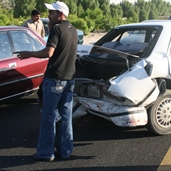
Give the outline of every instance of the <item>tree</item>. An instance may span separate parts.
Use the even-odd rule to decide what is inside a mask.
[[[98,8],[98,9],[93,10],[87,9],[81,16],[81,18],[84,18],[86,20],[88,17],[91,21],[92,19],[95,23],[95,29],[99,29],[99,27],[102,23],[103,19],[103,14],[102,10]]]
[[[94,31],[95,29],[95,21],[90,19],[91,18],[86,17],[85,20],[87,23],[88,28],[90,32]]]
[[[117,5],[118,16],[121,18],[123,18],[123,11],[121,6],[119,5]]]
[[[34,7],[42,13],[45,12],[47,12],[47,8],[45,7],[44,3],[48,3],[51,4],[55,1],[53,0],[36,0],[36,7]]]
[[[110,6],[110,9],[111,17],[116,18],[123,18],[123,14],[122,7],[120,5],[116,5],[112,3]]]
[[[15,0],[14,15],[15,18],[17,18],[21,16],[25,18],[28,18],[31,14],[31,12],[34,8],[35,10],[36,5],[36,1],[34,0]]]
[[[87,25],[86,21],[80,18],[79,18],[76,20],[70,22],[78,29],[83,30],[85,35],[89,34],[90,32],[90,31]]]
[[[148,16],[149,21],[150,20],[157,19],[157,16],[155,12],[154,11],[150,11],[149,15]]]
[[[166,7],[167,3],[162,0],[151,0],[151,4],[152,3],[155,5],[156,9],[159,9],[156,11],[158,16],[162,16],[166,13],[164,12],[167,11],[167,5]]]
[[[134,9],[138,15],[140,12],[140,10],[145,9],[148,14],[151,10],[150,5],[151,7],[151,3],[144,0],[136,0],[138,1],[134,3]]]
[[[163,14],[167,19],[171,14],[171,3],[163,0],[137,0],[134,4],[127,0],[122,0],[120,4],[113,4],[115,3],[110,4],[110,0],[61,0],[68,5],[70,12],[68,18],[70,21],[75,23],[79,30],[83,30],[86,34],[91,31],[102,29],[108,30],[112,27],[117,25],[135,22],[141,21],[149,19],[159,19],[161,15],[163,20]],[[0,0],[0,16],[2,15],[8,16],[8,20],[4,21],[4,16],[1,19],[1,25],[6,25],[10,24],[21,25],[26,19],[30,18],[31,12],[34,9],[38,9],[41,13],[41,17],[47,17],[47,9],[44,5],[45,2],[51,4],[56,0]],[[128,18],[123,20],[123,17]],[[84,19],[84,23],[82,20],[79,19]],[[76,21],[79,20],[79,22]]]
[[[98,0],[78,0],[77,6],[79,4],[81,4],[84,10],[87,10],[88,8],[92,10],[99,8],[99,4]]]
[[[8,16],[1,14],[0,17],[0,25],[5,25],[3,26],[7,25],[10,25],[10,21],[8,17]]]
[[[138,22],[139,21],[137,13],[132,9],[131,9],[129,10],[128,10],[126,14],[129,21],[130,22]]]
[[[68,6],[69,8],[69,13],[72,14],[76,14],[77,16],[77,6],[76,2],[74,2],[71,0],[69,0]]]
[[[77,8],[77,14],[79,18],[82,14],[83,14],[84,10],[81,4],[79,4]]]
[[[114,3],[110,5],[110,7],[111,17],[116,18],[118,18],[118,11],[115,4]]]
[[[123,0],[120,4],[120,5],[122,8],[123,13],[123,17],[127,17],[127,13],[129,10],[133,10],[133,4],[126,0]]]
[[[110,13],[110,0],[99,0],[100,5],[100,9],[101,9],[104,15],[109,15]]]
[[[148,14],[145,10],[141,9],[143,10],[140,10],[139,17],[139,21],[141,22],[145,20],[148,20]]]
[[[0,6],[3,8],[8,9],[10,9],[8,10],[13,9],[14,5],[14,0],[0,0]]]

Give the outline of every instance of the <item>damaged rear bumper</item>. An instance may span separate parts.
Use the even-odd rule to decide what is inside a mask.
[[[107,102],[105,101],[92,99],[79,97],[75,97],[74,100],[79,103],[86,107],[87,108],[83,108],[83,110],[86,110],[90,113],[104,118],[110,121],[111,121],[118,126],[127,127],[133,127],[146,125],[148,120],[147,113],[146,109],[143,107],[138,107],[122,106],[118,106],[115,104],[111,102]],[[84,112],[86,111],[82,111],[80,112]]]

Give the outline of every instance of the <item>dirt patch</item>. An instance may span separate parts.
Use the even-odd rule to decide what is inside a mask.
[[[82,44],[92,44],[96,42],[102,37],[106,34],[106,32],[104,33],[90,33],[89,35],[85,36],[84,37],[84,43]]]

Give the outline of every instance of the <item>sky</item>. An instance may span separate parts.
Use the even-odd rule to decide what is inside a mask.
[[[117,4],[123,1],[121,0],[110,0],[110,3],[114,3]],[[136,0],[127,0],[131,3],[137,2],[136,1]],[[164,0],[162,1],[170,2],[171,4],[171,0]],[[146,0],[148,1],[150,0]]]

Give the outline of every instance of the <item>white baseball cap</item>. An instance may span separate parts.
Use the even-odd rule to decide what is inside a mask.
[[[47,9],[52,10],[57,10],[61,12],[66,16],[68,16],[69,12],[69,8],[68,7],[65,3],[58,1],[55,2],[51,4],[44,3]]]

